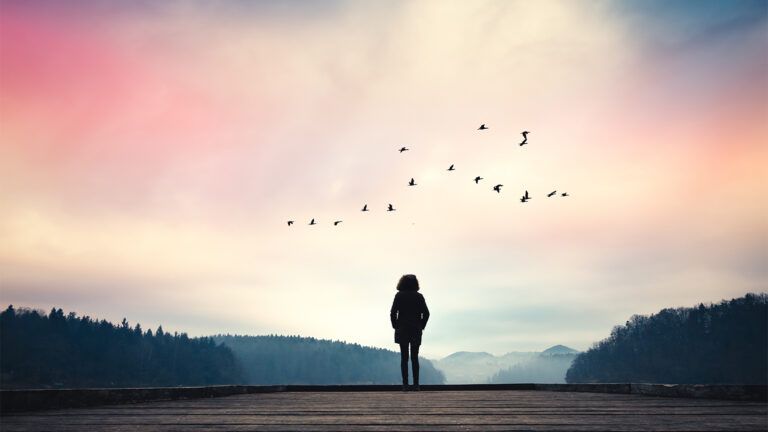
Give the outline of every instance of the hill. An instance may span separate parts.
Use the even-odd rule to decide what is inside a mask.
[[[768,293],[753,294],[712,305],[701,304],[692,308],[664,309],[650,316],[634,315],[625,325],[615,327],[609,337],[599,342],[576,358],[566,376],[568,382],[649,382],[679,384],[693,383],[708,384],[724,383],[735,384],[768,384],[768,297]]]
[[[400,354],[386,349],[368,347],[342,342],[295,336],[247,336],[215,335],[214,340],[230,348],[241,365],[244,373],[244,383],[253,385],[270,384],[400,384]],[[444,375],[432,365],[428,359],[420,358],[420,384],[444,384]]]
[[[67,315],[60,309],[53,308],[49,313],[28,309],[16,310],[10,305],[0,316],[0,388],[54,388],[187,386],[229,384],[400,384],[399,354],[392,351],[346,343],[294,336],[223,336],[190,338],[184,333],[169,334],[160,327],[154,332],[142,329],[140,325],[131,326],[125,318],[119,325],[85,316],[79,318],[73,311]],[[444,382],[444,375],[427,360],[421,359],[421,383],[438,384]]]
[[[562,345],[556,345],[542,352],[510,352],[500,356],[495,356],[486,352],[470,352],[462,351],[451,354],[435,362],[436,367],[445,373],[447,384],[458,384],[525,382],[550,382],[555,383],[564,382],[565,373],[572,359],[577,351]],[[560,358],[561,362],[553,361],[548,361],[542,357],[557,356],[570,356],[565,364],[565,357]],[[515,371],[513,375],[500,373],[511,369]],[[554,367],[556,371],[550,371]],[[549,371],[545,375],[544,370]],[[557,362],[557,367],[553,366]]]
[[[240,370],[232,353],[228,348],[216,345],[211,338],[190,338],[184,333],[171,335],[158,328],[154,335],[151,330],[143,331],[139,323],[132,327],[125,319],[117,326],[105,320],[95,320],[87,316],[79,317],[73,312],[65,316],[62,309],[52,309],[49,314],[27,309],[16,310],[10,305],[0,316],[0,388],[35,388],[122,387],[233,384],[241,381]]]
[[[489,381],[494,384],[509,383],[565,383],[565,379],[566,373],[579,352],[563,345],[556,345],[538,354],[538,355],[525,360],[499,371],[491,377]]]
[[[545,355],[561,355],[566,354],[564,355],[577,354],[578,351],[563,345],[556,345],[545,350],[540,354]]]

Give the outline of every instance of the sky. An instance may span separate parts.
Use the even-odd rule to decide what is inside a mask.
[[[768,273],[768,4],[764,1],[410,1],[406,2],[308,1],[4,1],[0,3],[0,304],[49,310],[53,306],[88,316],[198,334],[296,334],[396,349],[388,314],[399,276],[416,273],[432,315],[424,335],[422,355],[436,359],[456,351],[510,352],[545,349],[559,343],[584,351],[634,315],[767,291]],[[519,146],[522,130],[530,131],[527,146]],[[527,189],[533,199],[523,204],[518,199]],[[571,196],[546,197],[553,189]]]

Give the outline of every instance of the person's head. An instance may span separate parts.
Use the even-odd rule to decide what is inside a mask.
[[[418,280],[415,275],[411,274],[406,274],[401,277],[397,285],[397,291],[419,291],[419,284]]]

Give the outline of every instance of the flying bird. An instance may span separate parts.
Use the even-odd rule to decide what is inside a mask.
[[[333,224],[335,226],[339,225],[342,221],[340,220],[336,220],[338,221],[334,221]]]
[[[399,149],[400,154],[401,153],[405,151],[406,151],[410,150],[406,147],[403,147]]]
[[[479,182],[479,181],[483,179],[482,177],[478,176],[476,177],[475,177],[474,181],[477,185]]]
[[[526,144],[527,144],[527,136],[530,132],[528,131],[524,131],[521,133],[524,139],[519,145],[522,146]]]
[[[454,164],[451,164],[449,168],[446,170],[450,171],[454,171],[455,170],[454,168]]]
[[[387,211],[396,211],[396,210],[393,206],[392,204],[388,204],[388,208]]]
[[[294,221],[293,220],[289,220],[288,222],[287,220],[287,225],[289,226],[293,225]]]
[[[563,197],[566,197],[570,195],[566,192],[564,192],[560,195]]]
[[[501,189],[501,187],[504,185],[500,184],[497,184],[497,185],[493,187],[493,190],[497,192],[498,193],[500,193]]]
[[[414,178],[411,178],[409,184],[408,182],[408,186],[413,186],[418,185],[415,182]]]
[[[489,128],[484,124],[481,124],[481,126],[477,129],[480,130],[485,130]]]
[[[552,193],[547,194],[547,197],[551,197],[555,195],[557,191],[556,190],[554,191],[550,192]]]
[[[525,203],[526,202],[530,199],[530,197],[527,190],[526,190],[524,195],[521,198],[521,202]]]
[[[309,224],[310,225],[316,225],[315,219],[313,218],[312,218]]]
[[[361,211],[365,212],[369,211],[367,207],[367,204],[365,204],[363,208],[362,207]]]

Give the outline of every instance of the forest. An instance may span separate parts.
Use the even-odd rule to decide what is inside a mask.
[[[768,384],[768,293],[759,293],[708,305],[700,304],[696,307],[665,309],[649,316],[635,315],[624,325],[615,327],[609,337],[597,343],[590,349],[576,357],[566,375],[566,381],[570,383],[595,382],[646,382],[680,384],[690,383],[707,384]]]
[[[160,326],[154,333],[150,330],[144,331],[138,323],[132,328],[125,319],[117,326],[105,320],[95,320],[87,316],[79,317],[73,312],[65,315],[62,310],[54,308],[47,315],[36,310],[24,309],[16,310],[10,305],[0,316],[0,385],[3,389],[16,388],[58,388],[159,386],[232,384],[240,381],[241,373],[235,358],[229,349],[216,344],[211,337],[191,338],[184,333],[166,333]]]
[[[276,384],[401,384],[399,353],[384,349],[368,347],[342,342],[295,336],[248,336],[216,335],[214,340],[231,348],[242,366],[245,384],[257,385]],[[442,384],[445,380],[444,376],[428,359],[420,358],[420,384]]]
[[[237,336],[189,337],[184,333],[167,333],[160,327],[155,331],[145,330],[138,324],[131,326],[125,318],[119,325],[70,312],[66,314],[60,309],[53,308],[48,314],[38,310],[9,307],[0,313],[0,388],[55,388],[185,386],[238,384],[399,384],[399,354],[392,351],[341,342],[294,336]],[[444,377],[427,359],[421,359],[421,383],[444,383]]]

